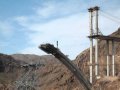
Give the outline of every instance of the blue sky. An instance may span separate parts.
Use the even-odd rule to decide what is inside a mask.
[[[120,1],[118,0],[111,0],[113,1],[107,0],[1,0],[0,3],[0,51],[1,53],[12,54],[20,53],[29,54],[36,54],[41,55],[45,54],[45,53],[38,49],[38,46],[43,43],[51,43],[55,45],[57,40],[58,42],[59,40],[59,48],[72,59],[73,59],[81,52],[85,49],[89,47],[89,40],[87,37],[89,33],[89,15],[87,9],[90,7],[96,6],[96,5],[100,6],[101,9],[99,17],[99,28],[103,33],[103,34],[107,35],[117,30],[120,25],[120,19],[118,19],[120,15],[120,5],[119,7]],[[104,17],[104,13],[102,13],[102,11],[107,13],[111,16],[118,17],[113,19],[118,22],[113,21]]]

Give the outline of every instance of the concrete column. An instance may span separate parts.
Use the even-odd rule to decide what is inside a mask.
[[[98,76],[98,39],[96,39],[95,44],[95,75]]]
[[[107,50],[106,49],[107,53],[107,76],[109,76],[109,41],[107,40],[106,48]]]
[[[99,68],[98,65],[98,39],[96,39],[95,45],[96,43],[95,48],[95,65],[96,63],[95,68],[95,75],[98,76],[99,69],[97,68]],[[96,13],[95,17],[95,21],[96,27],[95,26],[96,30],[95,28],[96,32],[96,36],[97,35],[99,34],[98,23],[98,13],[99,7],[95,6],[97,7],[94,7],[95,15]]]
[[[90,38],[90,64],[89,69],[90,73],[89,71],[90,76],[89,74],[90,78],[90,83],[92,83],[93,70],[92,72],[93,68],[92,66],[93,58],[93,40],[94,39]],[[88,9],[88,10],[90,14],[90,25],[89,23],[90,29],[90,36],[94,35],[93,34],[93,9],[92,8]]]
[[[115,62],[115,48],[114,41],[112,41],[112,75],[115,76],[115,64],[114,66]]]

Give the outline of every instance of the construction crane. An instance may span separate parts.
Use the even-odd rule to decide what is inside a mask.
[[[91,85],[89,81],[89,80],[86,79],[85,76],[82,71],[75,66],[75,64],[73,64],[71,60],[65,55],[57,48],[56,48],[52,45],[48,43],[46,44],[39,45],[41,46],[39,48],[45,52],[49,54],[52,54],[53,55],[65,65],[76,77],[79,81],[81,84],[82,82],[82,84],[86,90],[91,90]]]

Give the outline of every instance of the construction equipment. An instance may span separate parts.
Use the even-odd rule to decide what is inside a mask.
[[[53,55],[65,65],[76,77],[79,81],[81,84],[82,82],[82,84],[86,90],[91,90],[91,85],[89,81],[89,80],[86,79],[85,76],[82,71],[75,66],[75,64],[73,64],[71,60],[65,55],[57,48],[56,48],[52,45],[48,43],[46,44],[39,45],[41,46],[39,48],[49,54],[52,54]]]

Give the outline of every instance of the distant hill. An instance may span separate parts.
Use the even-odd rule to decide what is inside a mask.
[[[50,55],[45,55],[41,56],[30,54],[12,54],[14,55],[10,55],[16,60],[19,61],[23,61],[27,63],[38,63],[47,64],[50,63],[48,64],[60,63],[59,60],[57,60],[54,56]]]

